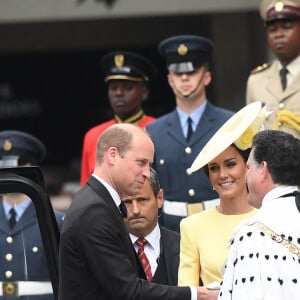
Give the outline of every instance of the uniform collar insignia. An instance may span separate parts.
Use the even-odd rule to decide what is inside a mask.
[[[145,111],[141,110],[139,112],[129,118],[125,119],[121,119],[119,116],[115,115],[116,124],[117,123],[127,123],[136,124],[140,122],[143,118],[145,115],[144,116],[144,112]]]

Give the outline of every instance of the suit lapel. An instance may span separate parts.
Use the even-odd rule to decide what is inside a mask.
[[[16,225],[12,230],[12,233],[15,233],[24,229],[30,226],[36,222],[36,213],[35,208],[32,202],[30,204],[24,212],[22,216]]]
[[[164,257],[163,258],[165,261],[166,271],[166,275],[169,282],[170,276],[170,271],[168,266],[170,266],[170,256],[166,255],[165,246],[165,245],[167,242],[167,236],[164,231],[163,228],[160,227],[161,234],[160,245],[160,258]],[[172,248],[171,246],[170,249]],[[169,245],[171,245],[170,243]]]
[[[109,206],[112,212],[112,213],[116,215],[119,221],[120,228],[122,236],[122,238],[124,238],[128,244],[128,251],[131,256],[133,255],[133,258],[136,264],[136,266],[139,276],[143,278],[144,279],[146,279],[146,277],[142,266],[135,250],[130,239],[127,229],[120,212],[110,194],[103,184],[96,179],[92,176],[88,179],[87,183],[99,196],[101,198],[105,201],[108,202],[108,206]]]
[[[91,186],[94,191],[103,199],[107,202],[110,209],[118,218],[119,219],[123,229],[127,232],[125,225],[120,212],[113,199],[108,191],[103,184],[92,176],[88,179],[87,184]]]
[[[170,235],[166,234],[166,230],[162,227],[160,226],[161,235],[160,244],[160,257],[162,257],[163,256],[165,263],[166,274],[168,282],[170,282],[174,281],[174,275],[176,278],[178,277],[173,274],[178,271],[170,267],[176,265],[174,261],[174,260],[177,254],[178,256],[178,262],[179,260],[179,254],[175,252],[176,253],[172,253],[178,248],[170,247],[170,245],[174,245],[174,241],[172,237]],[[166,247],[168,247],[168,251],[165,251]]]
[[[279,73],[277,66],[278,65],[274,62],[271,66],[269,71],[268,74],[269,74],[266,85],[266,90],[276,99],[280,100],[282,97],[283,93],[280,80]]]
[[[294,80],[286,89],[283,93],[282,97],[282,101],[283,100],[290,97],[294,94],[300,90],[300,73],[299,71],[298,75]]]
[[[196,129],[191,138],[190,144],[192,145],[196,143],[205,136],[209,135],[210,137],[211,135],[210,131],[212,130],[214,126],[213,125],[215,121],[216,118],[212,111],[211,106],[208,102]]]
[[[282,91],[279,73],[276,63],[275,62],[271,65],[268,75],[269,73],[266,85],[266,90],[276,99],[280,102],[292,96],[292,95],[300,90],[300,72],[298,75],[294,80],[285,90],[286,91]]]
[[[209,135],[210,137],[210,130],[213,129],[213,125],[216,118],[212,109],[211,103],[207,103],[206,107],[195,131],[192,136],[189,144],[192,145],[198,142],[198,140],[204,138],[202,137]],[[178,115],[176,110],[174,110],[169,116],[167,121],[168,127],[168,133],[176,140],[180,143],[186,146],[188,145],[184,136],[183,133]]]
[[[186,144],[186,140],[183,134],[183,133],[178,115],[177,111],[175,109],[168,117],[167,124],[168,128],[167,129],[168,133],[176,140],[180,143],[184,145]]]
[[[22,216],[15,226],[11,229],[9,227],[7,220],[7,218],[4,211],[3,205],[1,205],[0,214],[0,223],[1,231],[6,233],[12,235],[24,230],[36,222],[36,214],[35,209],[33,203],[31,203],[24,212]]]
[[[6,234],[10,232],[10,229],[8,223],[7,218],[5,214],[2,202],[1,201],[0,212],[0,231],[5,233]]]

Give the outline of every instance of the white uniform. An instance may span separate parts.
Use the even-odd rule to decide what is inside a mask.
[[[230,247],[224,275],[223,281],[218,299],[250,300],[300,300],[300,253],[296,254],[295,252],[300,251],[300,213],[296,206],[295,200],[295,196],[280,197],[298,190],[296,186],[279,186],[267,193],[263,201],[262,206],[258,212],[247,225],[242,227],[235,236]],[[272,234],[277,236],[277,242],[272,238]]]

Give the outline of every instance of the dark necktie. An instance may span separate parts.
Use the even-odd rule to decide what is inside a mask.
[[[281,68],[280,72],[280,76],[282,88],[283,92],[286,88],[287,84],[287,76],[288,70],[285,66]]]
[[[151,267],[148,259],[144,251],[144,245],[148,243],[146,239],[140,237],[136,242],[136,243],[138,246],[138,256],[143,267],[147,280],[151,282],[152,280],[152,276]]]
[[[188,124],[187,138],[186,136],[187,143],[188,142],[189,142],[193,133],[192,122],[192,120],[189,116],[187,120]]]
[[[127,210],[126,206],[122,200],[119,206],[119,209],[121,213],[121,215],[123,218],[127,217]]]
[[[14,208],[11,208],[9,212],[10,216],[8,220],[8,223],[11,229],[12,228],[15,226],[16,222],[16,212]]]

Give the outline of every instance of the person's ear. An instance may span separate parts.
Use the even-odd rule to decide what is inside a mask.
[[[158,208],[162,208],[163,206],[164,198],[164,194],[163,189],[160,189],[157,197]]]
[[[149,96],[149,91],[148,87],[144,84],[142,84],[141,87],[142,98],[142,102],[144,102],[148,100]]]
[[[172,76],[169,72],[167,76],[168,84],[169,84],[172,89],[173,87],[173,83],[174,85]]]
[[[260,173],[262,180],[265,180],[269,178],[272,178],[271,174],[268,167],[268,163],[266,161],[262,161],[260,165]]]
[[[110,163],[108,164],[114,165],[119,155],[118,149],[115,147],[110,147],[106,153],[107,161]]]
[[[204,74],[204,85],[207,86],[211,83],[212,77],[211,73],[210,71],[206,71]]]

